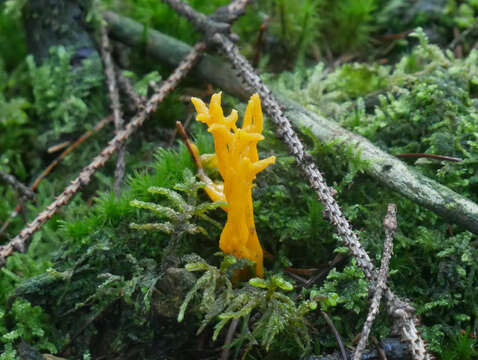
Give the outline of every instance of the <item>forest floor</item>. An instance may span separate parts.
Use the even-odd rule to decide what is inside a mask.
[[[478,33],[476,0],[296,0],[232,1],[187,1],[197,12],[187,11],[181,1],[122,0],[62,1],[0,1],[0,360],[13,359],[316,359],[478,359]],[[238,112],[237,129],[232,123],[235,108]]]

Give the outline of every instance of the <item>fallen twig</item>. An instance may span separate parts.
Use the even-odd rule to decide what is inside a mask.
[[[305,283],[304,287],[308,288],[316,283],[321,279],[327,275],[336,265],[345,259],[346,259],[346,255],[338,253],[334,258],[334,259],[329,262],[327,267],[312,277]]]
[[[163,84],[159,92],[154,94],[145,105],[144,109],[137,114],[127,126],[114,137],[98,156],[79,173],[78,177],[71,182],[57,198],[15,237],[8,243],[0,247],[0,267],[5,265],[6,260],[14,251],[25,252],[28,247],[30,238],[33,233],[40,229],[43,224],[62,206],[68,203],[74,194],[82,187],[88,184],[92,176],[100,168],[106,163],[118,149],[144,122],[150,114],[154,112],[159,104],[176,86],[183,77],[189,72],[201,53],[206,47],[204,42],[199,42],[191,51]]]
[[[32,192],[36,190],[43,179],[70,153],[74,150],[86,140],[101,129],[108,123],[112,121],[113,117],[109,115],[98,123],[93,129],[89,130],[79,138],[60,154],[35,180],[29,188]],[[4,223],[0,229],[0,235],[4,232],[11,222],[12,219],[16,217],[22,208],[23,207],[22,202],[19,202],[12,213],[10,215],[8,220]]]
[[[460,162],[464,160],[460,158],[459,158],[441,155],[422,153],[404,153],[395,155],[396,157],[403,158],[409,157],[412,158],[421,158],[419,157],[429,158],[454,162]]]
[[[35,195],[27,186],[23,184],[17,179],[12,175],[0,170],[0,178],[5,182],[14,188],[20,195],[20,196],[32,199]]]
[[[238,318],[237,318],[232,319],[232,320],[228,330],[221,355],[220,360],[228,360],[229,357],[230,347],[229,347],[231,343],[238,324],[240,319]]]
[[[124,122],[122,114],[119,93],[116,83],[115,69],[111,55],[111,50],[108,35],[105,26],[100,22],[99,31],[100,31],[101,43],[100,49],[105,71],[108,91],[111,103],[115,127],[115,136],[124,128]],[[123,143],[118,149],[117,162],[115,172],[114,191],[116,196],[119,197],[122,182],[124,177],[125,167],[125,148]]]
[[[370,333],[373,322],[379,311],[379,307],[382,296],[385,289],[389,270],[389,262],[393,252],[393,239],[397,226],[396,213],[397,209],[395,204],[389,204],[388,206],[387,213],[384,219],[383,224],[385,231],[385,237],[384,250],[382,255],[381,264],[377,281],[374,295],[372,299],[370,309],[366,320],[364,324],[361,337],[354,354],[354,360],[360,360]]]
[[[328,317],[327,313],[321,310],[320,312],[322,316],[323,316],[329,327],[333,333],[336,338],[340,351],[343,360],[348,360],[348,358],[342,341],[340,335],[337,330],[329,316]]]

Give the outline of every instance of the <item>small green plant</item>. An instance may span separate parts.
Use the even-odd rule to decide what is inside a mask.
[[[447,5],[444,10],[444,14],[452,19],[454,24],[455,25],[462,29],[468,29],[474,26],[476,27],[476,16],[478,12],[478,1],[474,0],[448,0]]]
[[[21,339],[26,342],[31,343],[35,343],[38,349],[46,350],[51,353],[57,353],[57,346],[50,340],[54,338],[54,332],[48,317],[39,306],[33,306],[27,301],[23,299],[16,299],[13,303],[8,315],[0,308],[0,343],[4,344],[5,355],[0,356],[0,359],[8,359],[8,355],[13,359],[16,353],[14,349],[16,343]],[[15,324],[14,329],[9,332],[4,324],[3,326],[4,319],[8,316]]]
[[[186,309],[195,296],[199,295],[201,299],[198,309],[204,316],[198,333],[202,331],[212,320],[217,319],[213,335],[213,340],[217,339],[222,329],[233,319],[243,319],[243,329],[240,339],[235,340],[235,344],[241,344],[247,339],[249,343],[248,350],[258,341],[267,351],[271,348],[277,335],[291,336],[303,352],[307,352],[311,341],[305,316],[309,311],[317,309],[317,302],[313,300],[302,301],[298,304],[284,293],[293,290],[293,285],[276,274],[266,279],[256,278],[250,279],[248,283],[243,284],[238,288],[233,288],[231,280],[233,269],[237,269],[238,261],[233,256],[225,256],[219,268],[208,264],[205,260],[197,256],[191,256],[186,259],[187,263],[186,267],[187,271],[203,271],[204,273],[185,297],[178,316],[178,322],[183,320]],[[254,313],[258,315],[251,331],[249,327],[249,320]],[[246,262],[242,258],[240,262]]]
[[[186,234],[194,235],[200,233],[207,236],[207,231],[202,227],[190,221],[195,218],[201,219],[213,224],[219,228],[221,227],[219,223],[208,216],[206,212],[225,205],[225,202],[211,202],[198,203],[198,191],[204,188],[205,184],[196,180],[195,176],[188,168],[183,171],[184,183],[179,183],[173,186],[173,189],[183,192],[186,196],[187,201],[177,192],[171,189],[153,186],[148,188],[148,193],[163,195],[169,200],[170,206],[166,206],[156,203],[137,200],[131,200],[130,205],[137,208],[149,210],[158,216],[170,220],[159,223],[149,223],[141,224],[131,223],[130,228],[140,230],[157,230],[172,235],[169,246],[170,250],[176,246],[178,241]]]
[[[443,360],[470,360],[474,359],[478,356],[478,352],[476,339],[473,334],[470,334],[470,329],[451,338],[447,347],[441,354]]]

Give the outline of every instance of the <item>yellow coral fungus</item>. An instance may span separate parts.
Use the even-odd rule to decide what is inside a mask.
[[[269,165],[275,162],[274,155],[259,161],[257,150],[257,142],[262,140],[263,118],[259,94],[254,94],[250,99],[244,117],[242,128],[235,126],[239,115],[234,109],[229,116],[225,117],[221,106],[221,93],[213,95],[208,108],[204,102],[196,97],[191,99],[198,113],[197,120],[207,124],[209,132],[213,133],[217,160],[218,170],[224,181],[223,192],[220,186],[209,181],[206,185],[206,191],[213,201],[226,199],[227,203],[227,221],[221,235],[219,245],[222,251],[239,257],[246,258],[255,262],[257,276],[263,277],[263,252],[257,236],[254,221],[252,199],[252,184],[256,174],[263,170]]]

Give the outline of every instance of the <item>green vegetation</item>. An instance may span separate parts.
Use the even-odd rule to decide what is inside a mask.
[[[89,186],[36,233],[26,254],[14,253],[0,270],[0,360],[20,358],[20,344],[26,344],[34,351],[71,359],[105,358],[217,358],[233,324],[238,328],[228,344],[230,354],[247,359],[297,359],[300,355],[329,353],[337,350],[336,340],[319,311],[326,311],[347,345],[360,331],[369,307],[369,284],[332,227],[322,216],[323,208],[268,122],[260,146],[260,159],[275,154],[277,163],[258,175],[253,193],[257,233],[265,251],[266,278],[241,282],[241,275],[253,264],[218,252],[218,239],[226,217],[219,204],[209,202],[194,174],[195,166],[185,146],[177,142],[169,149],[172,123],[193,116],[191,106],[180,97],[208,93],[209,89],[191,77],[169,97],[129,144],[126,161],[128,178],[119,198],[112,195],[114,161],[100,171]],[[240,49],[264,71],[266,82],[291,99],[361,135],[391,154],[423,153],[461,158],[460,163],[421,157],[405,160],[418,171],[478,203],[478,51],[473,50],[477,4],[473,0],[435,2],[395,0],[332,1],[328,0],[268,0],[253,3],[233,29],[240,35]],[[433,353],[444,360],[476,358],[478,249],[476,236],[404,198],[363,174],[368,165],[352,147],[339,141],[326,144],[318,142],[307,128],[300,133],[329,184],[337,190],[336,198],[375,263],[379,264],[383,246],[382,220],[388,203],[397,203],[398,219],[389,283],[399,296],[408,298],[421,318],[421,331]],[[49,50],[50,58],[38,64],[28,52],[20,14],[23,2],[6,1],[0,15],[0,168],[29,185],[57,154],[48,154],[47,147],[76,138],[109,114],[109,102],[100,63],[85,60],[80,67],[72,65],[72,51],[60,45]],[[114,131],[111,124],[72,153],[38,186],[36,200],[25,204],[23,214],[14,218],[0,239],[3,245],[52,200],[105,145]],[[161,2],[148,0],[104,1],[89,14],[93,18],[105,6],[142,22],[147,30],[154,28],[193,44],[199,37],[191,26]],[[165,79],[171,69],[148,59],[147,43],[141,49],[120,48],[128,64],[126,73],[142,96],[151,95],[150,83]],[[0,226],[10,215],[21,199],[9,185],[0,182]],[[213,153],[212,136],[196,123],[188,130],[202,153]],[[382,310],[371,332],[380,339],[390,336],[391,321]],[[208,14],[228,1],[197,1],[189,1],[193,7]],[[463,37],[449,50],[454,27]],[[236,99],[224,95],[224,107],[238,106]],[[123,106],[126,120],[135,113]],[[305,286],[305,281],[320,273],[316,280]],[[217,181],[217,172],[208,174]],[[258,27],[266,25],[262,36]]]

